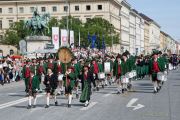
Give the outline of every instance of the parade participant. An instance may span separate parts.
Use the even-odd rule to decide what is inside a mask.
[[[102,60],[102,58],[99,58],[98,64],[99,72],[100,73],[104,73],[104,68]],[[98,78],[99,80],[98,79],[99,84],[98,82],[98,88],[101,83],[102,87],[103,89],[105,85],[105,80],[103,79]]]
[[[54,99],[55,104],[57,107],[58,103],[56,97],[56,93],[55,92],[57,91],[55,91],[57,87],[58,81],[57,80],[57,76],[54,74],[53,73],[51,69],[48,69],[48,73],[45,77],[44,84],[46,87],[45,89],[46,93],[46,101],[47,99],[45,108],[49,108],[49,104],[50,94]]]
[[[65,93],[68,98],[68,108],[72,107],[71,106],[72,98],[72,91],[75,85],[75,78],[76,76],[74,72],[73,71],[73,67],[68,67],[67,71],[66,71],[65,75],[64,79],[65,77],[64,81],[65,85]]]
[[[89,104],[91,92],[91,80],[94,79],[93,76],[93,70],[89,71],[89,67],[90,66],[86,65],[84,67],[83,73],[81,78],[83,86],[84,86],[82,90],[82,93],[80,98],[80,102],[85,103],[84,106],[85,107],[87,107]]]
[[[117,94],[120,94],[121,92],[121,82],[120,80],[121,78],[122,71],[121,68],[122,70],[121,65],[121,61],[122,63],[121,59],[121,55],[119,54],[118,54],[115,61],[114,60],[113,73],[114,77],[115,75],[115,80],[117,87]]]
[[[55,73],[58,77],[58,93],[59,95],[63,95],[63,93],[64,89],[62,88],[64,88],[63,85],[63,78],[62,80],[63,72],[63,66],[62,68],[63,64],[59,61],[61,60],[57,60],[57,62],[55,64],[54,70],[55,69],[54,71]]]
[[[79,81],[78,77],[80,74],[80,66],[78,61],[77,63],[77,58],[74,58],[71,63],[73,63],[71,65],[73,68],[75,75],[75,86],[76,94],[76,98],[79,98],[79,92],[78,94],[79,88]]]
[[[128,54],[124,53],[122,55],[123,60],[122,58],[121,67],[121,71],[122,69],[121,75],[125,76],[126,78],[125,74],[126,75],[127,72],[128,74],[130,67],[129,69],[129,64],[128,60],[127,55]],[[122,83],[122,93],[124,93],[124,91],[127,91],[127,87],[128,83]]]
[[[92,62],[91,68],[92,66],[94,73],[93,71],[94,75],[93,73],[94,79],[92,81],[94,89],[95,91],[95,87],[98,92],[99,90],[99,88],[97,84],[98,79],[98,75],[99,71],[98,64],[97,64],[95,59],[93,59]]]
[[[141,56],[138,56],[137,58],[136,65],[137,77],[138,79],[142,79],[143,77],[142,78],[143,74],[142,76],[143,71],[142,70],[143,64],[143,60]]]
[[[37,92],[39,84],[39,81],[38,76],[35,75],[33,71],[30,72],[30,77],[28,83],[28,105],[27,109],[31,109],[31,107],[35,108],[36,106],[37,96]],[[32,96],[34,100],[33,107],[32,105]]]
[[[49,62],[47,64],[47,69],[51,69],[53,72],[54,68],[53,59],[50,55]]]
[[[23,71],[23,75],[25,84],[25,92],[28,93],[28,83],[30,76],[30,67],[31,63],[28,59],[26,62],[26,65],[24,65],[23,69],[22,73]]]
[[[151,66],[149,66],[150,70],[150,76],[152,80],[154,88],[154,93],[157,93],[160,89],[159,83],[161,82],[157,79],[157,73],[163,71],[164,71],[164,67],[162,66],[166,66],[162,64],[164,63],[159,59],[158,60],[158,55],[159,51],[155,50],[154,49],[152,56],[152,58],[149,65]]]
[[[106,59],[104,63],[104,70],[106,74],[105,85],[107,86],[109,82],[109,85],[113,84],[112,83],[111,76],[112,78],[113,67],[113,63],[109,56],[107,55],[106,54]],[[106,72],[105,68],[106,68],[105,64],[106,66],[106,63],[110,63],[110,66],[107,67],[111,67],[108,69],[111,70]]]
[[[39,86],[39,92],[42,92],[42,84],[40,84],[44,81],[45,73],[45,69],[43,65],[44,64],[43,60],[40,60],[40,62],[37,69],[38,69],[37,72],[38,70],[39,83],[40,83]]]

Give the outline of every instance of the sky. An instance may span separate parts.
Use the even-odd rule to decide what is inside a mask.
[[[137,11],[146,15],[155,21],[161,26],[161,30],[168,34],[176,40],[179,40],[180,42],[180,0],[126,0],[131,6],[132,8],[137,10]]]

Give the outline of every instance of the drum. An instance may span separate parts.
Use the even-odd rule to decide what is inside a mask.
[[[59,74],[58,77],[58,81],[62,81],[63,79],[64,74],[63,76],[63,74]]]
[[[110,62],[105,62],[104,65],[104,70],[106,74],[111,72],[110,69]]]
[[[121,76],[121,82],[125,84],[129,83],[129,79],[125,76]]]
[[[136,74],[137,76],[136,70],[132,70],[132,76],[135,77],[136,77]]]
[[[165,81],[165,74],[162,72],[158,72],[157,75],[157,79],[161,81]]]
[[[125,76],[128,78],[133,78],[134,76],[133,77],[133,72],[128,72]]]
[[[105,73],[98,73],[98,78],[101,79],[105,79]]]

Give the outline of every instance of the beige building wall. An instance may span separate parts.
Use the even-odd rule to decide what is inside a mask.
[[[128,50],[129,52],[130,46],[130,42],[129,38],[130,39],[129,35],[130,33],[129,28],[130,24],[129,22],[130,10],[130,6],[127,2],[123,1],[122,1],[121,16],[121,42],[122,50],[120,51],[125,52],[123,51]]]
[[[65,16],[69,14],[74,17],[78,18],[84,22],[86,22],[87,19],[95,17],[101,17],[107,20],[113,25],[114,25],[116,30],[120,35],[119,40],[124,40],[126,45],[128,49],[129,41],[129,34],[121,35],[121,30],[122,32],[121,25],[121,10],[122,6],[121,4],[122,0],[69,0],[67,5],[66,0],[31,0],[25,1],[27,0],[22,0],[10,1],[6,0],[4,1],[0,1],[0,8],[2,9],[2,13],[0,13],[0,21],[2,21],[2,30],[0,27],[0,40],[5,31],[5,30],[9,28],[11,23],[14,22],[22,20],[26,20],[32,17],[33,9],[33,8],[37,8],[39,13],[41,14],[46,13],[50,13],[51,17],[56,17],[54,18],[60,19]],[[125,30],[128,31],[129,23],[128,19],[123,19],[124,27],[125,25]],[[128,18],[129,13],[128,9],[125,7],[123,11]],[[64,11],[64,7],[68,6],[68,12]],[[120,47],[119,45],[119,50],[116,51],[120,52]],[[90,9],[88,10],[87,8],[89,5]],[[41,10],[45,9],[45,11],[44,12]]]
[[[148,54],[150,50],[149,47],[149,37],[150,39],[149,30],[149,24],[146,20],[144,23],[144,44],[145,54]]]
[[[131,10],[130,15],[130,52],[131,54],[135,54],[135,50],[136,44],[135,46],[136,38],[136,13],[135,12]]]
[[[11,55],[10,54],[10,52],[12,49],[15,55],[18,54],[18,51],[16,47],[9,45],[0,45],[0,52],[4,53],[3,54],[3,56]]]

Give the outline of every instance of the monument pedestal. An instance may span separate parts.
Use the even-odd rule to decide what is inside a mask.
[[[30,36],[26,37],[27,51],[29,53],[33,53],[34,52],[35,53],[39,51],[43,51],[45,49],[46,45],[46,44],[50,44],[51,42],[51,38],[47,36]]]

